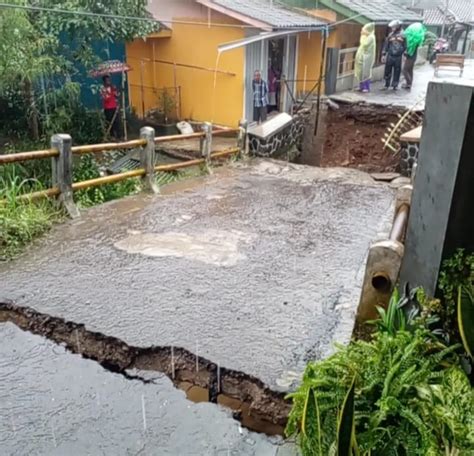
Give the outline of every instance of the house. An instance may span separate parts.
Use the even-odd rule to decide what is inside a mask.
[[[443,23],[446,34],[450,37],[452,50],[464,53],[468,50],[468,41],[469,35],[474,26],[474,6],[472,0],[450,0],[447,10],[445,6],[438,6],[423,10],[424,22],[428,29],[439,36],[443,35]]]
[[[297,90],[308,91],[315,86],[320,77],[322,41],[329,22],[324,15],[318,16],[284,6],[274,0],[149,0],[148,9],[154,17],[166,26],[157,33],[127,44],[126,49],[127,62],[134,68],[129,74],[129,92],[131,105],[139,116],[144,116],[152,109],[165,109],[175,117],[200,121],[211,121],[217,124],[236,126],[242,118],[252,118],[252,78],[255,70],[260,69],[265,78],[271,68],[287,80],[282,83],[279,92],[277,107],[279,111],[290,111]]]
[[[380,66],[374,70],[374,79],[382,79],[381,55],[383,44],[388,32],[388,23],[394,20],[399,20],[405,25],[422,21],[421,15],[409,9],[390,0],[318,0],[319,9],[311,11],[321,14],[326,11],[333,12],[336,16],[334,30],[331,34],[330,44],[331,50],[327,59],[337,63],[327,70],[334,71],[332,88],[328,86],[329,93],[350,89],[354,86],[353,76],[355,60],[355,56],[360,39],[360,33],[363,25],[372,22],[376,24],[377,50],[377,62]]]

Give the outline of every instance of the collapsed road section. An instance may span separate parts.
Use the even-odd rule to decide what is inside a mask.
[[[179,347],[139,347],[129,346],[122,340],[99,333],[90,331],[83,325],[37,312],[30,308],[17,306],[10,302],[0,302],[0,323],[11,322],[19,328],[36,335],[42,336],[56,343],[64,346],[70,351],[97,362],[107,369],[124,375],[128,378],[134,378],[129,372],[133,370],[158,372],[167,375],[178,388],[185,383],[202,388],[208,391],[210,402],[218,403],[218,396],[223,395],[222,402],[226,402],[226,397],[243,403],[239,409],[247,408],[254,421],[261,420],[268,431],[271,424],[279,425],[280,429],[285,425],[290,406],[283,393],[272,391],[259,380],[246,374],[221,367],[210,361]]]
[[[392,222],[395,191],[389,185],[375,181],[366,173],[349,169],[322,169],[269,161],[254,161],[232,166],[191,182],[173,184],[160,197],[139,195],[91,209],[79,219],[58,227],[27,254],[0,268],[2,297],[17,305],[4,308],[9,320],[28,330],[60,343],[115,370],[146,369],[165,373],[179,382],[189,382],[209,390],[210,400],[215,400],[216,388],[233,400],[246,402],[256,416],[260,414],[281,427],[289,408],[283,396],[297,384],[308,360],[319,359],[334,351],[334,342],[346,343],[351,338],[369,246],[376,240],[386,238]]]
[[[0,345],[0,440],[3,455],[114,455],[118,456],[143,455],[188,455],[295,456],[292,446],[277,436],[272,437],[248,431],[233,418],[231,412],[213,404],[189,402],[182,391],[176,389],[166,376],[150,372],[142,372],[132,377],[104,369],[95,362],[69,352],[48,339],[21,330],[9,323],[0,324],[0,338],[5,342]]]

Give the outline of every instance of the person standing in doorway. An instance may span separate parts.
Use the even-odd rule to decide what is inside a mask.
[[[267,120],[268,93],[268,85],[262,78],[261,72],[258,69],[254,74],[254,78],[252,82],[253,96],[253,120],[259,123],[263,122]]]
[[[118,101],[119,93],[118,89],[112,84],[110,76],[108,75],[103,77],[103,85],[101,91],[101,95],[103,106],[104,114],[107,124],[107,136],[111,136],[116,139],[120,139],[119,118],[119,105]]]
[[[355,57],[355,76],[359,83],[359,90],[364,93],[370,92],[370,87],[372,75],[372,69],[375,62],[376,54],[376,48],[375,25],[374,23],[369,23],[364,26],[361,33],[360,44]]]
[[[402,66],[402,61],[406,48],[405,39],[403,35],[401,22],[397,20],[390,22],[391,32],[385,42],[382,55],[383,55],[383,61],[385,64],[385,76],[384,74],[385,84],[382,90],[388,90],[391,86],[394,90],[398,90]]]

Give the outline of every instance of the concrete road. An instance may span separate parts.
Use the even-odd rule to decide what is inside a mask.
[[[334,341],[347,342],[351,335],[368,249],[371,243],[387,235],[393,215],[394,191],[385,184],[375,182],[367,175],[351,169],[322,169],[272,162],[253,162],[249,165],[236,165],[199,180],[178,184],[160,196],[140,195],[88,210],[80,219],[58,227],[16,261],[0,266],[0,295],[43,312],[85,324],[88,329],[120,338],[130,344],[140,346],[163,345],[182,346],[223,366],[256,376],[274,388],[286,390],[298,381],[307,361],[325,356],[332,350]]]
[[[434,67],[428,63],[415,68],[413,87],[411,91],[401,89],[395,92],[391,90],[386,92],[380,90],[384,84],[383,82],[374,83],[372,89],[371,93],[365,94],[354,91],[348,91],[336,94],[330,97],[335,101],[354,103],[365,103],[379,105],[390,105],[410,109],[415,108],[420,110],[424,109],[424,105],[429,82],[433,81],[467,85],[474,85],[474,60],[467,60],[463,76],[464,77],[460,77],[460,73],[458,68],[440,68],[438,78],[434,74]]]

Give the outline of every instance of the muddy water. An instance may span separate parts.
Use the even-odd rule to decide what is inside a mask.
[[[139,380],[129,380],[118,374],[107,372],[96,363],[65,352],[63,348],[41,338],[21,331],[11,324],[0,324],[0,406],[0,446],[2,455],[62,455],[199,455],[246,455],[271,456],[292,454],[288,449],[281,448],[281,440],[252,433],[243,428],[223,409],[208,403],[193,404],[186,399],[184,393],[175,389],[167,378],[152,375],[152,382],[146,384]]]
[[[297,383],[307,360],[324,356],[332,350],[334,341],[346,342],[351,335],[367,251],[371,243],[388,232],[393,212],[394,191],[353,170],[329,170],[262,163],[218,173],[176,193],[153,197],[142,195],[90,210],[79,220],[60,227],[25,256],[8,265],[0,265],[1,295],[48,314],[85,324],[88,329],[119,338],[131,345],[146,347],[153,345],[183,347],[225,367],[253,375],[273,387],[287,390]],[[153,256],[144,253],[143,236],[152,243]],[[172,247],[164,253],[163,244],[167,240]]]

